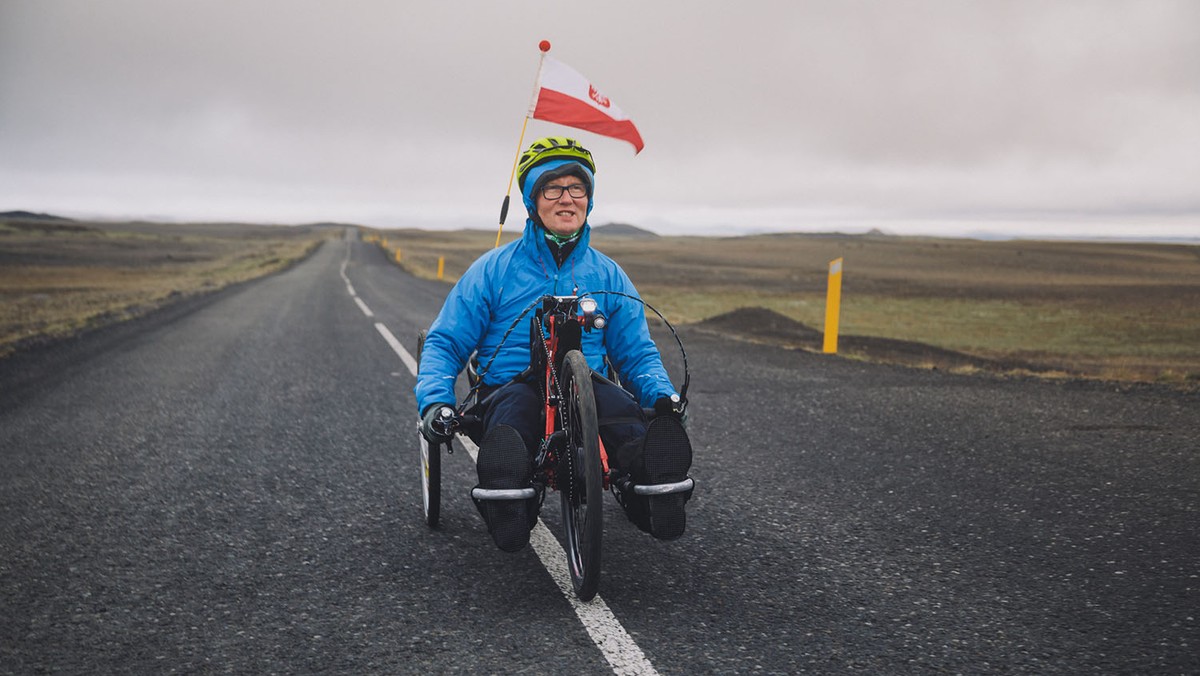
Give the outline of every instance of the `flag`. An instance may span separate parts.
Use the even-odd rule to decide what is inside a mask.
[[[537,94],[529,116],[536,119],[557,123],[629,142],[635,147],[635,154],[643,149],[644,143],[635,125],[611,100],[599,92],[587,78],[568,66],[545,55],[538,79]]]

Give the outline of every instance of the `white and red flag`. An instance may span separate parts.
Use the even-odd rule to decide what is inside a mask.
[[[643,149],[644,143],[635,125],[609,98],[600,93],[592,83],[581,74],[568,66],[548,56],[544,56],[539,75],[536,95],[529,117],[560,124],[629,142],[635,147],[635,154]]]

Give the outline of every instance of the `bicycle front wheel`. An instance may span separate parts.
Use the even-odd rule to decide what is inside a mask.
[[[591,600],[598,592],[601,561],[603,494],[602,466],[600,456],[598,426],[591,372],[581,352],[573,350],[566,354],[562,376],[564,401],[564,429],[566,433],[566,463],[560,463],[560,490],[566,536],[568,562],[575,594],[583,601]]]
[[[417,432],[419,447],[420,470],[423,502],[423,510],[425,521],[430,528],[436,528],[439,521],[440,513],[441,463],[440,445],[431,445],[420,431],[420,419],[418,416],[418,428]],[[418,335],[416,359],[419,365],[426,334],[426,330],[421,330]]]

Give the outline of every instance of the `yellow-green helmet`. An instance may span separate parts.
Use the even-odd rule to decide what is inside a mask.
[[[526,177],[532,168],[544,162],[554,159],[568,159],[578,161],[594,174],[596,170],[591,153],[576,141],[566,137],[547,137],[534,141],[519,159],[517,168],[519,188],[523,191]]]

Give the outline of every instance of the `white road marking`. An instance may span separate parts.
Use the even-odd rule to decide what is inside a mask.
[[[358,297],[354,295],[353,299],[362,311],[367,317],[374,317],[373,313],[367,305]]]
[[[540,518],[531,533],[531,543],[535,552],[570,604],[586,630],[616,674],[658,674],[636,643],[616,618],[598,593],[591,602],[582,602],[575,596],[562,547]],[[478,448],[468,437],[458,436],[457,440],[470,456],[473,461],[477,461]]]
[[[473,461],[477,462],[478,450],[478,446],[470,439],[464,436],[456,437],[460,444],[467,452]]]
[[[637,674],[654,675],[658,673],[640,648],[620,623],[598,593],[590,602],[582,602],[575,596],[563,549],[543,521],[539,519],[531,534],[531,544],[539,559],[572,607],[587,632],[615,673],[623,676]],[[376,322],[375,327],[414,378],[417,373],[417,362],[382,322]],[[458,435],[457,440],[474,462],[477,462],[478,448],[468,437]],[[365,304],[355,295],[344,270],[350,253],[347,246],[347,258],[342,264],[341,273],[353,298],[369,317],[373,316]]]
[[[574,610],[586,630],[616,674],[658,674],[636,643],[616,618],[598,593],[590,602],[582,602],[575,596],[562,547],[540,519],[531,533],[531,543],[538,556]]]
[[[351,296],[355,295],[351,286],[350,280],[346,274],[346,268],[349,260],[350,248],[351,247],[347,246],[345,255],[341,264],[339,272],[340,275],[347,285],[347,287],[351,289]]]
[[[376,321],[375,326],[377,330],[388,344],[398,356],[411,374],[415,377],[417,370],[417,362],[413,357],[402,345],[384,324]]]

